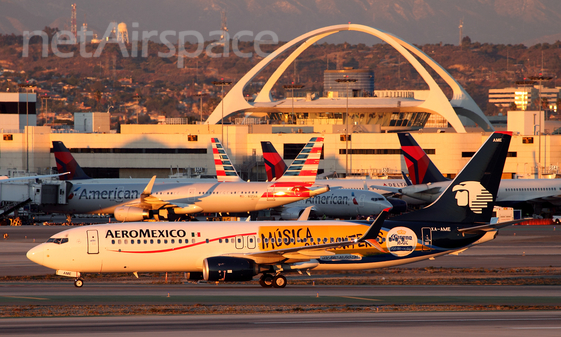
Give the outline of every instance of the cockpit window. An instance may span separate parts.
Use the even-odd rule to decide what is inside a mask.
[[[57,244],[63,244],[68,242],[68,238],[49,238],[47,241],[47,243],[51,242]]]

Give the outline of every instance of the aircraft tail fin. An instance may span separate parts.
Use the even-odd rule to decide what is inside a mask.
[[[394,217],[392,220],[469,223],[488,223],[491,217],[508,151],[512,132],[494,132],[451,183],[438,199],[424,209]]]
[[[226,152],[218,138],[212,138],[211,141],[214,160],[217,176],[217,180],[221,182],[238,182],[242,181],[238,175]]]
[[[283,176],[276,181],[278,182],[298,182],[311,183],[315,182],[324,141],[324,137],[312,137],[308,143],[304,147],[286,171]]]
[[[284,174],[287,169],[287,165],[279,154],[274,147],[271,142],[267,141],[261,141],[262,149],[265,165],[267,177],[267,181],[272,181],[280,178]]]
[[[405,159],[409,173],[410,179],[413,185],[424,184],[442,181],[448,181],[436,167],[422,148],[418,144],[410,133],[398,133],[398,135],[401,146],[402,153]]]
[[[91,179],[83,170],[79,165],[75,159],[70,152],[61,141],[53,141],[53,150],[56,162],[58,172],[70,172],[70,174],[64,175],[59,178],[61,180],[76,180]]]

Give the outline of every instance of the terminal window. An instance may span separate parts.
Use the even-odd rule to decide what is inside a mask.
[[[534,142],[534,137],[523,137],[522,142],[524,144],[533,144]]]
[[[11,134],[4,134],[3,136],[3,140],[8,141],[12,141],[13,139],[13,135]]]

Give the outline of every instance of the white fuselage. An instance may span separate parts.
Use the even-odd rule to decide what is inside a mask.
[[[328,192],[303,200],[283,206],[282,219],[293,220],[297,219],[301,210],[312,205],[314,211],[317,216],[325,216],[335,218],[345,218],[361,216],[377,215],[385,209],[392,209],[392,204],[386,200],[383,196],[375,192],[360,190],[338,189],[333,189]]]
[[[279,206],[310,197],[310,192],[306,189],[299,191],[293,189],[298,186],[311,186],[311,183],[292,183],[240,182],[214,182],[166,183],[156,183],[152,190],[152,196],[172,204],[189,205],[199,206],[204,213],[227,212],[232,213],[254,211]],[[147,185],[142,183],[120,183],[116,184],[90,183],[86,182],[74,182],[66,205],[45,206],[46,211],[57,213],[76,214],[112,214],[118,206],[139,204],[141,193]]]

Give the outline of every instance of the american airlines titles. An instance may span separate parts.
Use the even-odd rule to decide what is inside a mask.
[[[87,190],[86,188],[80,189],[82,190],[76,189],[74,192],[75,196],[77,194],[79,199],[84,199],[88,200],[95,199],[114,200],[137,199],[140,195],[140,191],[136,190],[126,190],[121,187],[118,187],[114,189],[92,190]]]
[[[345,205],[349,203],[349,197],[347,196],[327,196],[319,195],[303,200],[304,204],[309,204],[313,205],[318,204],[341,204]]]
[[[178,230],[174,229],[170,230],[141,229],[137,230],[108,230],[104,238],[171,238],[182,238],[186,236],[185,230]]]

